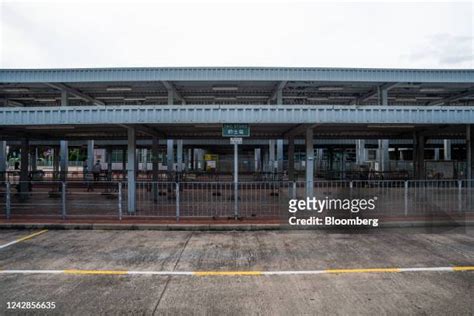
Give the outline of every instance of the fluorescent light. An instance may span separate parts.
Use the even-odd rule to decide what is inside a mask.
[[[212,89],[214,91],[237,91],[238,89],[238,87],[236,86],[213,86]]]
[[[422,96],[415,98],[418,100],[437,100],[443,98],[441,97],[420,97]]]
[[[329,99],[326,97],[308,97],[307,100],[310,101],[326,101]]]
[[[30,90],[27,88],[4,88],[3,91],[6,92],[27,92]]]
[[[125,101],[143,101],[147,98],[140,98],[136,97],[138,98],[124,98]]]
[[[318,90],[321,91],[340,91],[344,89],[341,87],[319,87]]]
[[[109,97],[96,97],[96,99],[107,100],[121,100],[125,98],[122,96],[111,96]]]
[[[130,87],[107,87],[106,91],[130,91],[133,89]]]
[[[414,128],[414,126],[412,125],[367,125],[367,128],[408,128]]]
[[[419,90],[421,91],[419,92],[436,92],[445,91],[445,89],[443,88],[423,88]]]
[[[157,99],[166,99],[169,97],[165,96],[146,96],[145,98],[146,100]]]
[[[186,96],[187,99],[214,99],[214,96],[201,96],[197,95],[199,96]]]
[[[234,97],[216,97],[215,100],[220,101],[234,101],[237,99]]]
[[[57,100],[54,98],[42,98],[40,99],[35,99],[35,101],[42,102],[54,102]]]
[[[416,100],[416,98],[397,98],[396,101],[403,102],[415,102]]]
[[[242,96],[237,96],[237,98],[242,99],[268,99],[268,96],[250,96],[240,95]]]
[[[25,129],[32,130],[49,130],[53,129],[58,130],[71,129],[75,129],[75,127],[73,126],[69,126],[63,125],[65,126],[26,126]]]

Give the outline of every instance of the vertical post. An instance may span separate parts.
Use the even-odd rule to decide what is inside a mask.
[[[275,169],[275,140],[269,140],[269,169],[271,173],[274,173]]]
[[[306,197],[310,198],[314,196],[314,158],[313,135],[313,128],[307,128],[306,133]]]
[[[294,166],[295,162],[294,159],[295,154],[294,137],[292,136],[291,135],[288,139],[288,180],[291,181],[295,181],[295,173]]]
[[[466,159],[467,177],[468,183],[468,187],[472,187],[471,186],[474,179],[474,124],[470,124],[466,126],[466,154],[467,152]]]
[[[123,178],[124,180],[127,174],[127,167],[126,169],[127,163],[127,149],[125,148],[123,148],[122,153],[122,170]]]
[[[449,139],[444,139],[443,143],[444,153],[444,160],[451,160],[451,140]]]
[[[413,145],[414,143],[413,154],[413,160],[415,179],[420,180],[425,179],[424,153],[425,137],[419,133],[415,132],[414,134],[414,138]]]
[[[238,198],[239,200],[238,193],[238,144],[234,142],[234,217],[238,219]]]
[[[118,204],[119,220],[122,220],[122,188],[122,183],[120,182],[118,182]]]
[[[283,139],[278,139],[277,142],[277,171],[279,174],[283,172]]]
[[[260,169],[261,153],[261,149],[259,148],[255,148],[254,151],[254,170],[255,172],[259,172],[261,171]]]
[[[409,189],[408,181],[404,181],[404,213],[406,217],[408,214],[408,187]]]
[[[60,142],[60,170],[61,178],[60,176],[61,181],[65,181],[67,180],[68,166],[68,141],[62,140]]]
[[[94,163],[94,140],[88,140],[87,143],[87,164],[88,172],[92,172],[92,170]]]
[[[56,145],[52,150],[53,150],[53,179],[56,180],[58,179],[59,173],[59,157],[60,157],[59,153],[59,149]]]
[[[22,199],[26,199],[28,197],[29,179],[28,175],[29,167],[28,168],[29,143],[28,139],[24,138],[21,142],[21,150],[20,173],[20,195]]]
[[[112,158],[113,148],[110,146],[109,145],[106,149],[107,163],[107,177],[108,181],[111,181],[112,179]]]
[[[462,181],[460,180],[457,181],[458,193],[458,211],[461,212],[462,210]]]
[[[152,183],[153,181],[152,188],[153,200],[157,202],[158,196],[158,187],[159,167],[159,141],[157,137],[153,137],[152,140]]]
[[[440,159],[440,149],[438,148],[434,148],[434,159],[435,161],[439,161]]]
[[[166,154],[167,160],[167,170],[168,172],[172,172],[174,168],[173,169],[174,159],[174,148],[173,139],[168,139],[167,142],[167,156]]]
[[[128,192],[128,213],[133,215],[136,211],[136,184],[135,180],[136,174],[136,132],[134,127],[127,127],[128,139],[128,146],[127,150],[128,156],[127,170]]]
[[[175,186],[176,204],[176,221],[179,222],[180,214],[180,186],[179,182],[175,182]]]
[[[6,181],[7,177],[6,178],[7,162],[7,153],[6,149],[7,149],[6,141],[0,141],[0,182]]]
[[[379,166],[379,171],[384,172],[390,171],[389,170],[389,140],[387,139],[383,139],[378,141],[377,159]]]
[[[65,220],[66,218],[66,183],[64,180],[61,184],[62,191],[61,194],[62,204],[61,202],[62,208],[62,219]]]
[[[37,170],[37,165],[38,153],[38,149],[35,145],[30,152],[30,157],[31,171],[34,172]]]
[[[183,170],[182,166],[183,158],[183,140],[181,139],[182,140],[177,140],[177,170],[178,172],[182,172]]]
[[[11,215],[11,187],[9,182],[7,182],[6,185],[6,218],[9,219],[10,219]]]
[[[361,165],[365,163],[367,160],[365,145],[365,140],[359,139],[360,140],[356,140],[356,163],[357,165]]]
[[[292,198],[295,199],[297,198],[296,189],[297,191],[297,186],[296,181],[293,181],[292,184],[293,191],[292,194]]]

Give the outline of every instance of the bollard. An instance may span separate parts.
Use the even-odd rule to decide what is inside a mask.
[[[65,220],[66,218],[66,182],[62,182],[62,192],[61,196],[62,200],[62,219]]]
[[[119,220],[122,220],[122,184],[120,181],[118,184],[118,204]]]
[[[6,218],[9,219],[10,219],[11,213],[11,204],[10,193],[11,195],[10,188],[10,183],[8,182],[6,182]]]
[[[176,182],[176,214],[176,221],[179,222],[180,212],[179,196],[180,192],[179,188],[179,184],[180,183]]]

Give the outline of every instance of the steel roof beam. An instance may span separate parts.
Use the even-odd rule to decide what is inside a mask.
[[[69,94],[77,97],[83,100],[90,102],[94,105],[105,105],[105,103],[85,94],[78,90],[61,83],[45,83],[46,85],[50,87],[58,90],[67,92]]]
[[[167,81],[162,81],[162,83],[165,87],[167,89],[168,93],[172,93],[174,98],[175,98],[184,104],[186,103],[185,99],[180,94],[172,83]]]
[[[287,131],[283,134],[283,137],[286,138],[292,137],[304,134],[307,129],[310,128],[314,128],[320,124],[301,124]]]
[[[285,86],[286,86],[287,82],[288,81],[282,81],[278,83],[272,93],[268,101],[269,102],[270,102],[275,99],[277,100],[277,104],[282,104],[282,91]]]
[[[379,92],[380,91],[384,90],[388,91],[393,88],[394,88],[400,84],[402,84],[398,82],[394,83],[386,83],[377,87],[373,90],[366,94],[361,96],[354,101],[354,104],[360,105],[358,104],[365,102],[370,99],[378,96]]]
[[[469,89],[459,94],[443,99],[431,102],[428,105],[434,106],[441,105],[449,104],[448,103],[456,101],[466,97],[473,96],[474,96],[474,89]]]
[[[13,100],[7,99],[9,98],[3,98],[5,99],[0,99],[0,100],[4,105],[5,106],[10,107],[8,106],[16,107],[24,107],[24,104],[20,102]]]

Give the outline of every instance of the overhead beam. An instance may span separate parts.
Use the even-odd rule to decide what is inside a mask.
[[[132,125],[118,124],[119,126],[124,128],[128,130],[128,129],[133,127],[136,132],[145,134],[153,137],[162,138],[166,138],[166,134],[154,128],[150,127],[146,125]]]
[[[474,89],[469,89],[459,94],[443,99],[431,102],[427,105],[437,106],[438,105],[442,105],[459,100],[460,99],[471,96],[474,96]]]
[[[283,137],[286,138],[292,137],[304,134],[308,128],[311,128],[312,129],[321,124],[301,124],[289,130],[284,133]]]
[[[95,105],[105,105],[105,103],[94,98],[78,90],[61,83],[45,83],[46,85],[50,87],[61,91],[65,91],[69,94],[91,103]]]
[[[361,103],[365,102],[370,99],[378,96],[379,91],[384,90],[388,91],[389,90],[395,87],[401,83],[398,82],[396,83],[386,83],[377,87],[369,92],[361,96],[354,101],[354,104],[358,105]]]
[[[3,106],[13,106],[24,107],[24,104],[20,102],[12,100],[5,98],[1,99],[0,98],[1,102],[5,105]]]
[[[270,95],[269,101],[276,99],[277,99],[278,94],[281,93],[281,92],[286,85],[287,83],[287,81],[282,81],[278,83],[275,88],[272,92],[271,97]]]
[[[175,98],[181,102],[185,104],[186,101],[185,100],[181,95],[176,89],[174,85],[170,82],[166,81],[162,81],[162,83],[168,91],[168,92],[172,92],[174,97]]]

